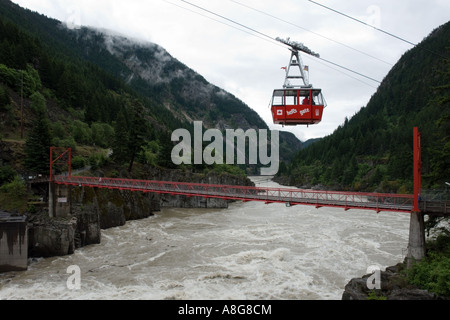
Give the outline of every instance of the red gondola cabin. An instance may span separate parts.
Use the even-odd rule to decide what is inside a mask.
[[[317,124],[321,122],[325,103],[320,89],[309,88],[299,89],[291,89],[287,88],[274,90],[271,107],[274,124],[289,125],[304,125]]]

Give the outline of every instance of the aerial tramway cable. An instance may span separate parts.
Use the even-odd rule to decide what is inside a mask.
[[[335,43],[362,54],[379,61],[392,66],[393,64],[360,50],[328,37],[308,29],[296,24],[280,18],[271,14],[255,8],[250,6],[246,4],[241,3],[235,0],[228,0],[230,1],[237,4],[247,8],[265,15],[277,20],[295,27],[300,29],[311,33],[315,35],[323,38],[327,40]]]
[[[268,42],[279,46],[284,48],[284,46],[269,40],[273,40],[272,39],[268,39],[265,37],[260,36],[243,29],[224,22],[220,20],[214,18],[201,13],[182,6],[167,0],[162,0],[162,1],[180,8],[191,12],[199,15],[205,18],[209,19],[227,26],[246,33],[253,36],[258,37],[258,38]]]
[[[336,13],[350,19],[365,25],[385,34],[404,42],[413,46],[414,47],[415,47],[419,44],[414,43],[403,38],[386,31],[369,24],[365,22],[348,15],[319,3],[311,0],[307,0],[310,2],[317,5]],[[435,55],[445,59],[448,60],[450,59],[449,57],[433,51],[428,49],[429,48],[423,48],[423,50],[425,50]]]
[[[185,0],[180,0],[180,1],[192,6],[209,13],[240,26],[245,28],[255,33],[268,38],[268,39],[275,40],[274,38],[256,30],[226,17],[222,15],[216,13],[212,11],[192,3]]]
[[[167,0],[161,0],[167,3],[188,11],[192,13],[197,14],[203,17],[214,21],[235,29],[246,33],[268,42],[275,45],[285,48],[285,46],[277,42],[272,41],[273,39],[261,36],[243,29],[224,22],[218,19],[214,18],[180,5]],[[374,85],[368,83],[350,74],[344,72],[331,66],[324,63],[318,61],[318,63],[323,65],[336,71],[337,72],[342,73],[351,78],[366,85],[376,89]],[[316,33],[312,31],[311,32],[315,34],[324,38],[342,45],[373,58],[386,63],[386,64],[390,64],[390,63],[369,55],[357,49],[348,46]],[[332,65],[335,63],[326,61]],[[260,11],[260,10],[252,8],[253,10]],[[233,0],[229,0],[233,2],[239,3]],[[261,11],[261,12],[270,16],[270,15]],[[284,20],[274,17],[282,21]],[[308,31],[310,30],[305,29],[304,30]],[[299,28],[303,27],[297,26]]]
[[[360,23],[370,27],[376,30],[407,43],[413,46],[414,46],[418,45],[414,43],[404,39],[400,37],[388,32],[369,24],[365,22],[348,15],[336,10],[319,3],[311,0],[307,0],[310,2],[332,11],[352,20],[356,21]]]
[[[270,36],[255,29],[238,22],[219,14],[207,9],[195,4],[185,0],[180,0],[180,1],[213,15],[237,25],[253,32],[268,39],[276,41],[276,38]],[[353,70],[349,68],[343,66],[337,63],[335,63],[329,60],[320,57],[312,56],[315,58],[343,69],[356,74],[363,77],[375,82],[380,83],[382,82],[371,77],[365,75],[359,72]],[[275,41],[274,44],[276,44]]]

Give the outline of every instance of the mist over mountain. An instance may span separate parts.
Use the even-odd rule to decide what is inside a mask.
[[[214,128],[222,130],[240,128],[244,130],[251,129],[269,129],[267,125],[258,114],[238,98],[222,89],[208,82],[200,75],[173,57],[163,48],[157,44],[145,42],[119,35],[106,30],[98,30],[85,28],[75,31],[77,37],[75,43],[84,48],[84,57],[121,78],[129,85],[145,96],[155,100],[169,110],[178,120],[190,123],[197,121],[203,121],[205,128]],[[281,158],[288,161],[293,153],[302,147],[301,142],[292,134],[288,132],[280,132]],[[104,61],[105,50],[120,62],[120,67],[113,68]]]
[[[60,121],[65,130],[65,137],[72,136],[75,143],[92,145],[94,139],[90,137],[81,138],[74,135],[74,126],[73,121],[89,135],[94,123],[112,127],[117,123],[120,113],[131,113],[129,105],[143,105],[143,116],[151,127],[145,135],[147,140],[156,139],[161,147],[170,132],[178,128],[192,129],[192,121],[202,121],[205,128],[230,129],[268,129],[267,125],[256,112],[235,96],[208,82],[199,74],[172,56],[159,45],[134,39],[106,30],[100,30],[86,27],[69,28],[61,22],[23,8],[7,0],[0,0],[0,16],[3,28],[2,49],[0,56],[0,64],[5,65],[5,73],[18,75],[22,70],[37,71],[41,87],[37,90],[44,94],[47,104],[55,108],[50,116],[55,123]],[[285,161],[289,161],[294,152],[302,147],[302,143],[291,133],[280,131],[280,158]],[[17,84],[18,78],[2,82],[17,94],[21,91]],[[30,105],[30,93],[24,100]],[[7,125],[9,132],[18,129]],[[31,123],[25,123],[26,130],[30,129]],[[67,118],[68,111],[72,118]],[[125,120],[130,126],[130,119]],[[62,133],[60,139],[64,138]]]

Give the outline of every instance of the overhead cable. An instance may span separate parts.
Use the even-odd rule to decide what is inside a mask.
[[[307,0],[315,4],[325,8],[336,13],[365,25],[370,27],[376,30],[386,34],[392,37],[396,38],[413,46],[414,46],[418,45],[405,39],[388,32],[369,24],[365,22],[355,18],[343,13],[331,8],[317,2],[311,0]]]
[[[379,61],[392,66],[393,64],[360,50],[333,39],[325,36],[316,32],[310,30],[299,25],[280,18],[268,13],[250,6],[239,2],[234,0],[228,0],[230,1],[237,4],[245,7],[275,19],[300,29],[306,31],[330,41],[362,54]]]
[[[233,23],[239,26],[247,29],[257,34],[272,40],[276,41],[276,38],[270,36],[245,25],[228,18],[224,16],[202,7],[185,0],[180,0],[180,1],[192,6],[216,16]],[[358,72],[325,59],[314,57],[316,58],[331,64],[335,66],[339,67],[348,71],[356,74],[378,83],[382,83],[381,82],[375,79]]]
[[[184,0],[179,0],[187,4],[192,6],[209,13],[219,17],[223,19],[228,21],[245,28],[260,35],[268,38],[272,40],[276,40],[274,38],[269,36],[254,29],[244,25],[240,23],[230,19],[222,15],[216,13],[207,9],[192,3]]]
[[[407,43],[415,47],[418,45],[405,39],[388,32],[366,23],[362,21],[343,13],[331,8],[311,0],[307,0],[310,2],[325,8],[329,10],[339,14],[343,16],[358,22],[370,27],[376,30],[386,34],[397,39]],[[423,50],[427,51],[435,55],[448,60],[450,59],[448,56],[441,54],[424,47]]]
[[[205,18],[209,19],[227,26],[246,33],[250,35],[254,36],[266,41],[270,42],[270,43],[279,45],[281,47],[285,47],[280,44],[275,43],[264,37],[255,34],[237,27],[214,18],[201,13],[182,6],[167,0],[161,0],[167,3],[175,6],[188,11],[199,15]]]

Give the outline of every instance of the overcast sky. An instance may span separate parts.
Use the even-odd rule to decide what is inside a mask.
[[[379,81],[383,79],[402,54],[411,49],[411,45],[327,9],[307,0],[186,0],[189,2],[253,29],[256,33],[197,8],[181,0],[38,0],[12,0],[17,4],[61,21],[72,27],[81,25],[111,30],[132,38],[155,43],[163,47],[174,57],[203,76],[210,82],[235,95],[258,113],[272,129],[294,132],[301,141],[330,135],[347,117],[351,118],[361,107],[365,106],[375,92],[379,83],[306,55],[301,55],[303,62],[310,67],[310,82],[316,87],[321,88],[328,105],[320,124],[311,126],[284,127],[273,125],[269,105],[273,89],[283,88],[285,73],[281,68],[289,64],[290,52],[286,47],[268,39],[259,33],[275,38],[279,37],[301,42],[325,59]],[[450,0],[315,0],[317,2],[414,43],[420,42],[435,28],[450,20]]]

